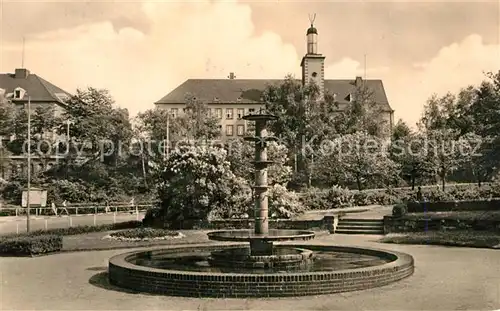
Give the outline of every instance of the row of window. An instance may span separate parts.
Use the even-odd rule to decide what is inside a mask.
[[[237,132],[236,133],[237,136],[243,136],[245,132],[245,126],[243,125],[237,125],[236,128]],[[226,125],[226,136],[233,136],[234,134],[234,126],[232,125]],[[221,125],[220,127],[222,127]]]
[[[243,108],[236,108],[238,109],[230,108],[226,108],[225,111],[226,115],[226,119],[230,119],[229,120],[234,118],[234,110],[236,110],[237,118],[237,119],[241,119],[245,114],[245,109]],[[222,119],[223,117],[223,109],[221,108],[215,108],[214,115],[217,118]],[[170,112],[173,118],[178,116],[178,108],[171,108]],[[250,113],[254,113],[255,109],[251,108],[247,110]],[[212,115],[212,109],[208,109],[209,116]],[[186,112],[186,108],[184,108],[182,112]]]

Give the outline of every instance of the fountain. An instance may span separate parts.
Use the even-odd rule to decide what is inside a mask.
[[[267,184],[267,167],[273,163],[267,159],[267,143],[276,139],[267,135],[267,121],[276,120],[276,116],[267,113],[262,109],[256,114],[248,114],[242,119],[255,122],[255,137],[245,137],[246,141],[254,142],[255,148],[255,160],[253,164],[255,168],[255,182],[254,188],[255,206],[254,214],[255,224],[254,231],[248,230],[220,231],[212,232],[208,234],[209,239],[220,241],[232,241],[249,242],[249,248],[237,248],[213,252],[209,262],[215,266],[239,265],[243,267],[262,268],[275,268],[279,267],[287,270],[295,268],[305,267],[312,262],[314,254],[310,251],[298,248],[274,248],[273,242],[280,241],[303,240],[309,240],[314,238],[315,234],[311,231],[283,230],[269,229]]]
[[[409,276],[413,273],[414,267],[413,258],[409,255],[397,252],[365,248],[347,247],[328,245],[273,245],[274,242],[313,240],[315,236],[314,231],[270,229],[268,216],[267,177],[267,168],[272,162],[267,159],[267,143],[275,138],[267,135],[266,125],[268,121],[278,118],[262,110],[255,114],[245,115],[243,119],[255,122],[255,136],[244,138],[255,143],[255,183],[254,187],[255,201],[255,230],[223,230],[208,233],[208,238],[215,241],[234,242],[246,242],[238,245],[217,245],[182,247],[131,252],[112,257],[109,262],[109,277],[110,283],[120,287],[145,292],[180,296],[203,297],[261,297],[296,296],[326,294],[365,289],[385,285]]]

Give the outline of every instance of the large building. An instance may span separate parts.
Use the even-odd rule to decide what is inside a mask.
[[[24,68],[19,68],[13,73],[8,73],[0,74],[0,97],[7,99],[9,104],[15,105],[19,109],[23,108],[27,109],[28,101],[30,102],[32,112],[39,107],[48,108],[52,108],[56,116],[61,115],[64,111],[66,105],[65,101],[72,95],[35,74],[31,74],[30,71]],[[8,168],[4,167],[0,167],[0,178],[4,179],[8,179],[10,175],[17,172],[26,170],[26,157],[23,155],[15,155],[9,157],[11,161]],[[48,159],[38,159],[37,155],[34,155],[31,165],[34,173],[45,170],[51,167],[56,160],[55,156]],[[11,137],[0,137],[0,142],[4,145]],[[2,161],[1,166],[5,161]],[[55,135],[55,133],[50,134]]]
[[[186,97],[188,93],[197,101],[206,103],[210,109],[211,113],[221,120],[221,134],[223,138],[242,136],[246,133],[247,125],[241,117],[262,107],[261,94],[268,84],[279,84],[283,80],[255,79],[237,79],[232,72],[228,79],[189,79],[155,103],[156,107],[162,109],[168,109],[174,117],[182,113],[186,105]],[[357,87],[364,86],[370,91],[373,100],[380,108],[380,120],[392,129],[394,112],[389,104],[382,81],[370,79],[365,81],[360,77],[356,77],[350,80],[324,79],[325,57],[318,52],[318,31],[311,23],[311,27],[307,31],[307,52],[304,56],[301,63],[303,84],[313,81],[319,86],[321,98],[326,91],[333,94],[340,109],[345,109],[353,99],[353,95]]]

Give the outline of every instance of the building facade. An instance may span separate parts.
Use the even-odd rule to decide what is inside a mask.
[[[35,111],[39,107],[53,109],[55,116],[60,116],[64,111],[66,106],[65,101],[72,96],[72,95],[39,76],[35,74],[31,74],[29,70],[24,68],[17,68],[14,73],[8,73],[0,74],[0,97],[5,98],[8,104],[14,105],[18,109],[26,109],[30,100],[31,112]],[[0,170],[0,178],[7,179],[13,174],[17,172],[25,172],[27,161],[24,155],[9,156],[7,161],[2,160],[1,165],[4,165]],[[32,158],[31,168],[34,173],[48,169],[58,160],[55,156],[47,159],[42,159],[34,155]],[[2,149],[12,137],[1,137],[0,141],[1,145]],[[56,139],[55,133],[51,133],[47,139]],[[8,163],[8,167],[5,167],[6,163]]]
[[[284,80],[254,79],[237,79],[232,72],[227,79],[189,79],[159,100],[154,105],[159,109],[168,109],[174,117],[182,113],[186,105],[186,97],[188,93],[194,100],[207,104],[211,114],[220,119],[221,137],[225,139],[234,138],[245,134],[249,125],[241,117],[246,114],[259,110],[263,105],[261,95],[263,90],[269,85],[275,85],[280,83]],[[353,100],[353,95],[357,88],[363,86],[371,93],[372,99],[378,107],[380,121],[386,124],[389,130],[392,128],[394,111],[389,104],[382,80],[369,79],[365,80],[360,77],[342,80],[336,79],[325,79],[325,57],[318,52],[318,32],[312,23],[307,32],[307,51],[301,61],[303,85],[313,82],[319,87],[321,100],[326,91],[333,94],[340,110],[346,109]]]

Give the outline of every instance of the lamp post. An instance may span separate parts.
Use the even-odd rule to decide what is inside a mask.
[[[68,121],[65,121],[66,127],[67,125],[66,130],[66,135],[68,143],[69,143],[70,139],[70,125],[74,123],[70,120],[66,120]]]
[[[169,135],[170,119],[171,113],[169,112],[167,112],[167,117],[166,134],[166,147],[165,145],[163,150],[164,156],[164,161],[169,153],[170,149],[170,140]]]
[[[27,214],[26,212],[27,218],[27,222],[26,224],[27,228],[27,232],[30,232],[30,204],[31,174],[31,96],[28,96],[28,105],[27,109],[28,125],[27,142],[28,140],[27,168],[27,201],[26,199],[27,205]]]

